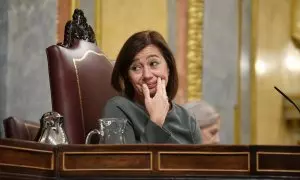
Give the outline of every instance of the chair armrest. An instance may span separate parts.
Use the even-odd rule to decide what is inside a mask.
[[[40,127],[39,123],[25,120],[18,119],[15,117],[8,117],[3,121],[4,127],[5,137],[8,138],[12,138],[25,140],[34,141],[36,135]]]

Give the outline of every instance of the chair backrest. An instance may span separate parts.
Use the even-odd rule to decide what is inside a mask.
[[[73,47],[68,48],[57,45],[50,46],[46,50],[48,62],[50,86],[53,111],[60,113],[64,118],[65,129],[68,137],[71,144],[80,144],[84,143],[85,137],[88,132],[96,127],[96,120],[101,117],[102,110],[107,100],[116,95],[117,93],[111,86],[110,82],[113,66],[105,56],[94,43],[87,42],[83,40],[76,40],[72,46]]]

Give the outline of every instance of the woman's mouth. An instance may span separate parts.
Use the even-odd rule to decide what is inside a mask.
[[[152,83],[150,84],[146,84],[150,90],[151,89],[152,89],[156,87],[156,83]]]

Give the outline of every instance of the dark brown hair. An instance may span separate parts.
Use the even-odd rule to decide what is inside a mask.
[[[135,56],[148,45],[153,45],[157,47],[160,51],[167,63],[169,70],[169,78],[168,83],[166,89],[169,100],[173,100],[177,92],[178,86],[178,77],[175,59],[172,53],[162,35],[155,31],[142,31],[134,34],[127,40],[121,49],[116,60],[113,71],[111,81],[112,86],[119,92],[122,93],[129,98],[133,100],[134,93],[134,89],[129,79],[128,74],[129,68],[132,63]]]

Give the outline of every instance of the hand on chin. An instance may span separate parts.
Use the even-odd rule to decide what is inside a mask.
[[[156,87],[151,88],[149,90],[150,94],[150,98],[151,97],[155,96],[156,92]],[[142,89],[139,89],[139,94],[143,96],[144,98],[144,95]]]
[[[156,87],[149,89],[150,95],[150,97],[154,97],[156,93]]]

